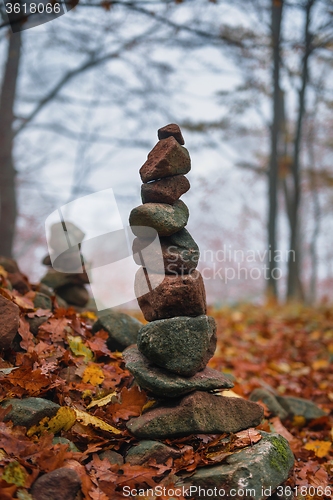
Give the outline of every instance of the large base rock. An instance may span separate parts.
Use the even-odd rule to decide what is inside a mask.
[[[126,349],[123,354],[127,368],[134,376],[138,385],[142,388],[150,391],[154,394],[161,397],[178,397],[194,391],[207,391],[219,389],[229,389],[233,387],[231,379],[216,370],[207,367],[203,370],[190,377],[183,377],[169,372],[154,365],[138,351],[137,347],[133,346]]]
[[[198,391],[185,396],[180,400],[176,399],[161,406],[148,411],[139,417],[131,419],[127,424],[128,430],[137,437],[154,439],[184,436],[197,433],[212,434],[232,433],[259,425],[263,417],[263,410],[259,405],[240,398],[231,398]]]
[[[222,464],[198,469],[191,478],[179,482],[176,486],[188,489],[189,498],[196,500],[208,497],[213,500],[232,499],[263,500],[269,498],[276,488],[287,480],[294,463],[294,457],[286,439],[277,434],[269,434],[262,432],[263,437],[261,441],[252,446],[242,450],[227,457]]]
[[[209,360],[214,354],[216,346],[216,324],[214,318],[204,315],[193,317],[176,317],[163,320],[154,321],[142,327],[139,332],[137,342],[140,352],[155,364],[173,373],[185,376],[192,376],[199,371],[205,368]]]

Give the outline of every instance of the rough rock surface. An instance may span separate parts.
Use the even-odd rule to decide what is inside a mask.
[[[166,274],[186,274],[196,269],[199,260],[200,254],[198,246],[188,231],[184,228],[168,237],[160,237],[160,241],[164,266],[164,270]],[[160,252],[156,250],[156,245],[150,245],[152,240],[146,239],[134,238],[132,249],[135,262],[139,265],[143,265],[137,252],[142,252],[145,267],[151,271],[160,272]]]
[[[68,439],[63,437],[57,436],[58,437],[54,437],[52,441],[52,444],[67,444],[68,446],[68,450],[74,452],[80,452],[80,451],[73,442]]]
[[[172,136],[171,136],[158,142],[148,155],[147,160],[141,168],[140,171],[140,175],[143,183],[179,174],[185,174],[189,172],[191,168],[191,161],[187,149],[180,145],[176,139]]]
[[[107,341],[108,348],[112,351],[122,351],[127,347],[133,344],[136,344],[138,332],[143,325],[140,321],[126,314],[110,310],[107,314],[101,314],[98,320],[93,324],[92,331],[94,333],[102,329],[109,333],[109,337]]]
[[[155,459],[157,463],[165,463],[169,457],[175,458],[179,458],[183,453],[178,449],[173,448],[162,443],[158,441],[150,440],[141,440],[139,444],[130,448],[125,457],[125,461],[133,465],[141,465],[147,463],[151,459]]]
[[[150,391],[154,394],[161,397],[178,397],[196,390],[203,391],[207,391],[219,389],[228,389],[233,387],[233,383],[230,378],[218,371],[207,367],[203,370],[198,372],[192,377],[183,377],[160,368],[153,364],[139,352],[136,346],[131,346],[124,351],[123,356],[126,364],[126,368],[132,373],[140,387]]]
[[[34,500],[74,500],[81,486],[81,480],[76,471],[68,468],[62,467],[45,474],[40,477],[35,481],[31,490],[31,493]]]
[[[102,460],[106,459],[112,464],[123,465],[124,461],[123,456],[120,454],[112,450],[107,450],[98,454],[100,459]]]
[[[4,256],[0,256],[0,266],[1,266],[9,273],[14,273],[19,272],[19,269],[17,264],[16,261],[10,258]]]
[[[289,396],[280,396],[267,389],[260,388],[253,391],[250,396],[250,401],[257,401],[261,400],[266,405],[273,415],[279,416],[281,420],[294,417],[295,416],[302,416],[307,420],[319,418],[327,414],[312,401],[306,399]]]
[[[140,329],[137,340],[138,348],[142,354],[155,364],[171,372],[176,374],[190,377],[199,371],[205,368],[209,360],[214,354],[216,346],[216,324],[214,318],[204,315],[193,317],[175,317],[163,320],[159,320],[148,323]]]
[[[89,300],[89,294],[86,288],[82,285],[65,285],[57,289],[57,295],[59,296],[69,304],[74,305],[80,307],[84,307]]]
[[[46,274],[41,280],[41,283],[53,289],[57,289],[60,287],[67,285],[80,285],[89,283],[88,277],[86,273],[75,274],[65,273],[61,273],[53,269],[49,269]]]
[[[161,203],[172,204],[176,201],[185,193],[190,189],[190,184],[188,180],[185,176],[181,175],[177,175],[175,176],[169,177],[156,181],[144,184],[142,184],[141,189],[141,197],[143,203]]]
[[[6,421],[11,420],[16,425],[24,426],[28,428],[39,423],[44,417],[51,417],[55,415],[60,407],[59,405],[48,400],[41,398],[30,397],[23,399],[8,399],[0,403],[2,407],[6,408],[10,405],[13,406],[5,418]]]
[[[249,397],[250,401],[259,402],[257,401],[262,401],[267,407],[272,414],[272,415],[277,416],[282,420],[288,417],[288,412],[281,405],[276,398],[273,393],[266,389],[260,388],[256,388],[258,389],[253,390]]]
[[[42,316],[40,317],[36,317],[30,318],[28,317],[26,318],[28,322],[30,327],[30,331],[36,336],[38,332],[40,326],[48,320],[48,316]]]
[[[152,321],[180,316],[198,316],[206,313],[206,297],[204,285],[201,274],[196,269],[192,273],[181,275],[166,275],[161,283],[161,275],[146,272],[142,267],[137,272],[135,278],[135,293],[140,307],[144,316],[147,321]],[[152,289],[150,292],[146,293],[148,287],[147,278]]]
[[[232,499],[263,500],[269,498],[271,494],[277,487],[286,481],[292,469],[294,462],[293,454],[286,439],[277,434],[270,434],[262,432],[263,437],[259,442],[225,458],[222,464],[199,469],[188,479],[177,481],[177,486],[192,487],[191,499],[198,500],[202,498],[199,494],[199,486],[205,490],[215,490],[217,494],[210,495],[211,500]]]
[[[45,294],[37,291],[34,300],[34,304],[35,308],[48,309],[52,310],[52,302],[49,296],[45,295]]]
[[[149,410],[139,417],[129,420],[127,427],[130,432],[139,438],[161,439],[171,437],[184,436],[196,433],[213,434],[232,433],[259,425],[263,417],[263,410],[260,405],[240,398],[231,398],[223,396],[219,396],[205,392],[198,391],[185,396],[180,400],[176,399],[165,402],[160,406]]]
[[[177,200],[173,205],[162,203],[147,203],[133,209],[130,214],[129,223],[132,228],[132,231],[135,235],[144,237],[146,233],[145,227],[151,227],[157,231],[160,236],[168,236],[180,230],[186,226],[189,216],[189,211],[186,205],[181,200]],[[143,230],[140,226],[144,226]]]
[[[18,306],[12,302],[1,295],[0,296],[0,349],[9,349],[14,339],[18,329],[19,325],[19,319],[20,311]]]
[[[297,416],[303,416],[306,420],[310,420],[321,417],[326,415],[326,413],[314,403],[311,401],[306,399],[289,396],[277,396],[276,398],[280,405],[284,407],[290,417]]]
[[[168,124],[158,130],[158,136],[159,140],[161,140],[169,137],[172,136],[180,143],[178,144],[184,145],[185,143],[184,139],[181,132],[180,127],[176,124]]]

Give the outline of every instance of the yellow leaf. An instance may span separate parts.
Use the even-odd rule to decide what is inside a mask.
[[[214,395],[227,397],[234,398],[239,398],[243,399],[242,396],[238,395],[238,394],[231,390],[220,390],[222,391],[214,392]]]
[[[87,318],[94,321],[97,319],[97,315],[93,312],[91,311],[85,311],[81,313],[80,316],[84,318]]]
[[[305,449],[314,451],[315,455],[320,458],[324,457],[325,456],[329,453],[331,447],[331,443],[328,441],[324,441],[317,440],[309,442],[304,446]]]
[[[101,407],[106,405],[110,403],[113,397],[117,395],[116,391],[100,399],[91,401],[89,405],[88,404],[87,409],[89,409],[95,406]]]
[[[8,276],[7,271],[3,268],[4,267],[0,265],[0,276],[4,276],[2,277],[7,278],[7,274]]]
[[[20,487],[20,486],[24,486],[27,476],[27,474],[25,470],[17,461],[13,461],[8,464],[5,468],[1,477],[1,479],[5,480],[8,484],[13,484]]]
[[[96,386],[102,383],[105,377],[101,368],[99,365],[94,364],[89,366],[85,369],[85,370],[82,377],[82,381],[85,383],[89,383],[95,386]]]
[[[142,408],[141,413],[142,411],[142,413],[146,411],[152,407],[156,405],[155,404],[158,402],[155,400],[149,400]]]
[[[122,432],[116,428],[110,425],[101,419],[97,417],[95,417],[86,412],[84,412],[75,408],[74,411],[75,411],[77,420],[81,423],[86,426],[92,425],[94,428],[98,429],[114,434],[121,434]]]
[[[73,336],[69,335],[68,338],[69,346],[72,352],[77,356],[82,356],[85,358],[85,362],[91,361],[93,358],[93,354],[91,350],[84,344],[81,337],[79,336]]]
[[[72,408],[64,406],[59,409],[55,416],[50,418],[46,417],[41,420],[38,425],[33,426],[28,430],[27,434],[29,437],[35,434],[41,434],[44,432],[49,432],[55,434],[63,430],[68,431],[74,424],[76,420],[76,416],[75,412]]]
[[[295,427],[300,427],[298,428],[304,427],[305,423],[306,425],[306,420],[304,416],[301,415],[297,416],[299,415],[295,416],[294,415],[292,423]]]
[[[329,361],[326,359],[319,359],[321,360],[317,360],[312,363],[312,369],[316,371],[318,370],[325,369],[329,366]]]

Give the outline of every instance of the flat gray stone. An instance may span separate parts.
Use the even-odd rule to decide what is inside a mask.
[[[157,231],[160,236],[169,236],[185,227],[189,217],[189,211],[186,205],[180,199],[172,205],[161,203],[147,203],[133,209],[130,214],[129,223],[132,228],[132,232],[137,236],[145,237],[147,232],[144,227],[151,227]],[[144,225],[143,229],[139,228]]]
[[[218,434],[235,432],[259,425],[263,417],[263,410],[260,405],[240,398],[230,398],[223,396],[219,396],[205,392],[197,391],[183,397],[181,400],[175,399],[166,401],[160,406],[147,411],[137,418],[132,418],[127,424],[128,430],[138,438],[160,439],[188,435],[197,433],[202,434]]]
[[[278,416],[282,421],[288,417],[288,413],[285,409],[278,401],[274,394],[270,391],[266,389],[260,388],[256,388],[258,389],[253,390],[249,397],[250,401],[256,402],[261,401],[265,404],[273,416]]]
[[[7,399],[0,404],[5,408],[12,404],[12,408],[6,416],[5,421],[11,420],[14,424],[28,428],[39,423],[44,417],[53,417],[57,412],[60,407],[59,405],[48,400],[41,398],[30,397],[23,399]]]
[[[180,316],[151,322],[145,325],[140,329],[137,340],[138,348],[142,354],[155,364],[173,373],[189,377],[194,375],[199,371],[205,368],[209,360],[214,354],[216,346],[216,324],[214,318],[202,314],[201,316],[193,317]]]
[[[149,459],[155,459],[157,463],[165,463],[169,457],[178,458],[183,454],[179,449],[175,449],[162,443],[158,441],[152,440],[144,440],[139,442],[139,444],[130,448],[125,457],[125,461],[133,465],[141,465],[147,463]]]
[[[213,500],[232,499],[263,500],[269,498],[276,488],[286,481],[294,465],[294,457],[286,439],[279,435],[261,432],[263,437],[259,442],[227,457],[221,464],[198,469],[190,478],[178,481],[175,485],[191,488],[190,495],[194,500],[200,500],[204,497],[199,495],[199,488],[212,492],[208,497]]]
[[[230,378],[218,371],[207,367],[203,370],[198,372],[192,377],[183,377],[158,367],[152,363],[139,352],[135,345],[126,349],[123,353],[123,357],[125,361],[126,367],[133,375],[141,388],[151,391],[154,395],[165,397],[179,397],[196,390],[203,391],[207,391],[221,389],[230,389],[234,385]]]
[[[306,399],[289,396],[276,396],[278,403],[288,412],[288,416],[292,417],[295,416],[303,416],[306,420],[310,420],[318,418],[327,415],[324,411],[311,401]]]
[[[51,298],[47,295],[43,293],[39,292],[36,292],[36,294],[33,303],[34,301],[34,304],[35,308],[46,309],[52,309],[52,302]]]
[[[99,319],[93,324],[92,331],[94,333],[102,329],[109,333],[109,337],[106,344],[111,351],[117,351],[122,352],[127,347],[133,344],[136,344],[138,332],[143,325],[140,321],[126,314],[111,310],[106,313],[100,314]]]
[[[249,399],[252,401],[257,401],[261,400],[266,405],[273,415],[279,416],[281,420],[294,417],[295,416],[301,416],[309,421],[327,415],[326,413],[313,402],[307,399],[290,396],[281,396],[274,393],[273,390],[258,388],[252,392]]]
[[[124,461],[123,456],[119,453],[116,452],[112,450],[106,450],[97,454],[101,460],[107,459],[111,464],[123,465]]]

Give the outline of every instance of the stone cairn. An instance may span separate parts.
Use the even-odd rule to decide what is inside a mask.
[[[138,417],[130,419],[126,427],[140,441],[127,452],[126,460],[134,465],[144,463],[150,458],[164,463],[169,457],[177,457],[181,451],[160,441],[166,438],[180,437],[195,434],[215,434],[234,433],[257,426],[262,421],[263,409],[258,404],[241,398],[234,398],[221,395],[221,390],[233,387],[232,380],[220,372],[206,366],[216,348],[216,325],[214,319],[206,315],[206,300],[203,280],[196,268],[199,256],[198,246],[185,228],[189,215],[188,207],[178,198],[189,190],[190,184],[184,175],[190,171],[190,158],[179,127],[173,123],[158,130],[159,141],[140,170],[142,182],[142,205],[132,210],[130,220],[132,231],[137,237],[133,243],[133,253],[136,263],[143,266],[137,272],[135,286],[138,303],[148,323],[139,329],[136,345],[129,346],[123,353],[127,369],[132,373],[139,386],[153,394],[158,403]],[[217,500],[221,498],[246,498],[250,500],[263,500],[271,497],[271,493],[287,480],[294,463],[294,457],[286,439],[277,434],[269,434],[261,431],[261,441],[225,458],[222,463],[213,466],[198,468],[190,478],[179,476],[175,484],[184,488],[191,487],[191,498],[198,500],[202,498],[200,488],[206,489],[210,498]],[[146,259],[150,241],[141,234],[139,226],[153,227],[159,235],[163,258],[164,272],[161,277],[160,259],[153,250]]]
[[[126,367],[134,376],[139,386],[149,391],[162,400],[160,405],[129,421],[128,428],[137,438],[166,438],[189,435],[193,433],[233,433],[258,425],[263,417],[263,410],[259,405],[240,398],[221,397],[213,392],[233,387],[232,380],[222,373],[206,366],[216,347],[216,324],[214,318],[207,316],[206,297],[202,276],[196,269],[199,256],[198,246],[185,228],[189,215],[189,209],[179,197],[190,189],[190,183],[184,175],[190,171],[191,165],[189,153],[183,146],[184,140],[178,125],[170,124],[158,130],[159,141],[150,153],[140,172],[143,183],[141,193],[143,204],[132,210],[129,220],[133,232],[137,237],[133,243],[133,255],[137,255],[148,245],[135,226],[146,226],[154,228],[159,234],[163,257],[165,277],[160,284],[161,276],[154,274],[156,263],[153,257],[143,264],[150,269],[140,268],[136,276],[135,287],[139,305],[148,323],[139,330],[137,345],[127,348],[124,353]],[[156,288],[151,286],[149,293],[144,294],[148,269],[150,284],[160,283]]]
[[[48,255],[43,259],[42,263],[50,268],[41,280],[41,284],[51,288],[56,293],[58,304],[65,307],[68,305],[79,307],[85,307],[89,300],[89,294],[85,286],[89,281],[86,272],[82,272],[81,259],[75,246],[62,253],[62,247],[58,248],[59,242],[63,242],[63,227],[62,223],[56,223],[51,226],[50,244],[54,252],[60,253],[57,263],[64,272],[60,272],[51,268],[51,257]],[[83,240],[84,234],[79,228],[69,221],[66,221],[67,232],[73,236],[73,240]]]

